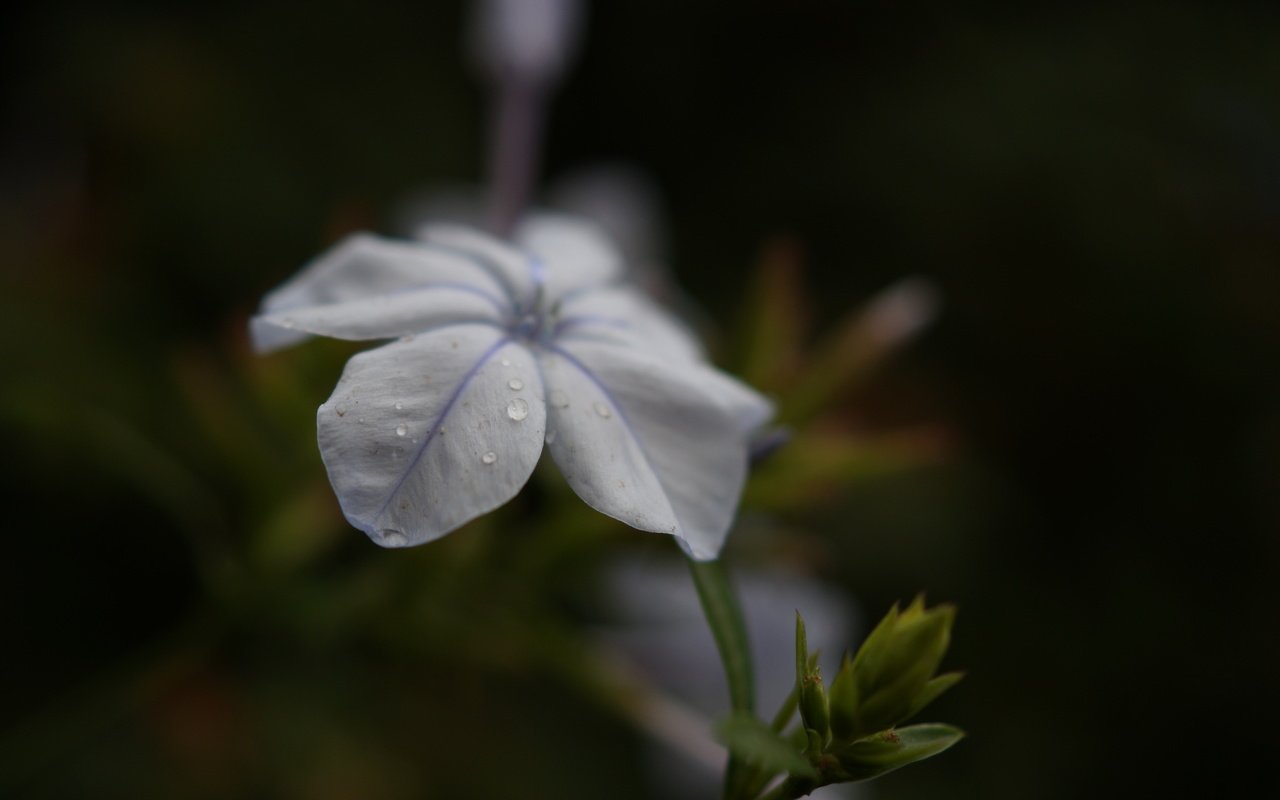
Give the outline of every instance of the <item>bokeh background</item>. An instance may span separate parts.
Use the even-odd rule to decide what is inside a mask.
[[[742,570],[786,567],[842,590],[866,619],[922,590],[961,609],[949,664],[969,677],[929,712],[970,732],[952,752],[874,784],[871,798],[1183,797],[1277,794],[1277,579],[1280,569],[1280,9],[1269,3],[1024,4],[804,0],[704,3],[652,0],[595,4],[577,63],[554,103],[543,170],[548,179],[600,161],[630,164],[662,197],[668,259],[722,362],[779,395],[835,371],[818,410],[789,408],[798,437],[753,483],[727,556]],[[6,797],[572,798],[661,796],[642,753],[648,739],[576,675],[585,630],[612,623],[599,600],[603,562],[632,553],[668,554],[669,541],[629,533],[584,511],[549,473],[505,510],[430,547],[388,554],[342,523],[314,446],[314,407],[326,397],[351,347],[321,342],[263,359],[249,354],[243,327],[260,296],[346,231],[388,228],[407,197],[483,178],[488,100],[464,53],[462,3],[48,2],[0,11],[3,117],[0,157],[0,444],[6,552],[0,560],[0,794]],[[855,311],[908,275],[930,279],[942,298],[933,324],[894,353],[879,353]]]

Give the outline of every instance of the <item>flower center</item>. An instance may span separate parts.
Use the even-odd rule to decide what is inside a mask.
[[[511,327],[511,332],[515,337],[529,341],[537,341],[542,338],[545,321],[543,315],[535,311],[525,314],[517,319]]]
[[[548,309],[544,305],[540,292],[528,306],[517,309],[510,319],[507,327],[512,337],[533,344],[549,344],[555,334],[560,315],[558,307],[554,306]]]

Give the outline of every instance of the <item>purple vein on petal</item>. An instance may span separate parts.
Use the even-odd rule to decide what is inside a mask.
[[[456,291],[473,295],[481,298],[492,304],[499,313],[510,314],[513,310],[509,303],[480,288],[457,282],[431,281],[398,288],[387,293],[390,296],[426,290]]]
[[[558,322],[554,330],[554,335],[559,336],[575,328],[587,325],[600,325],[612,328],[630,330],[634,327],[626,320],[597,315],[578,315],[564,318]]]
[[[546,267],[543,261],[535,255],[530,254],[526,256],[533,283],[533,295],[530,301],[530,308],[534,308],[544,292],[546,280]]]
[[[634,442],[646,465],[663,491],[667,490],[653,461],[624,410],[611,391],[590,368],[566,350],[551,344],[547,349],[563,358],[585,376],[601,392],[612,408],[627,433]],[[672,514],[679,526],[679,518],[672,507]]]
[[[489,347],[463,377],[441,411],[431,425],[427,434],[400,478],[387,496],[386,500],[370,519],[371,524],[376,524],[376,520],[382,516],[403,486],[408,477],[412,473],[435,438],[442,425],[473,378],[497,351],[512,340],[504,336]]]
[[[502,288],[507,298],[509,305],[513,308],[519,306],[519,299],[514,287],[499,265],[487,255],[476,250],[456,245],[430,241],[419,242],[421,246],[463,257],[478,266],[491,276]]]

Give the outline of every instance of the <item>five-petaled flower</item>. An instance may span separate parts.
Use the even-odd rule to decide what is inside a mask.
[[[342,241],[268,296],[251,326],[257,349],[269,351],[314,335],[359,340],[395,340],[352,357],[330,399],[318,409],[318,440],[330,478],[347,519],[382,546],[399,547],[431,541],[510,500],[527,481],[545,446],[574,491],[591,507],[639,529],[673,534],[695,559],[715,558],[734,516],[747,469],[747,439],[772,413],[766,399],[707,364],[696,342],[681,325],[641,294],[624,285],[619,255],[596,229],[568,217],[538,216],[519,226],[510,243],[455,225],[426,226],[416,241],[397,241],[359,233]]]

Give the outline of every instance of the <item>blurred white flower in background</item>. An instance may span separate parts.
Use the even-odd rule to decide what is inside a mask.
[[[471,26],[471,49],[473,58],[484,73],[499,80],[514,74],[529,82],[543,82],[555,79],[562,73],[577,47],[582,27],[582,5],[580,0],[475,0]]]
[[[665,303],[674,289],[666,262],[666,228],[660,194],[653,181],[641,170],[622,162],[601,162],[579,166],[551,180],[538,205],[547,211],[575,216],[599,226],[622,255],[628,282]],[[409,237],[428,221],[455,223],[472,227],[483,227],[491,202],[488,191],[476,184],[459,183],[451,186],[434,185],[409,192],[396,203],[391,214],[391,230]]]

